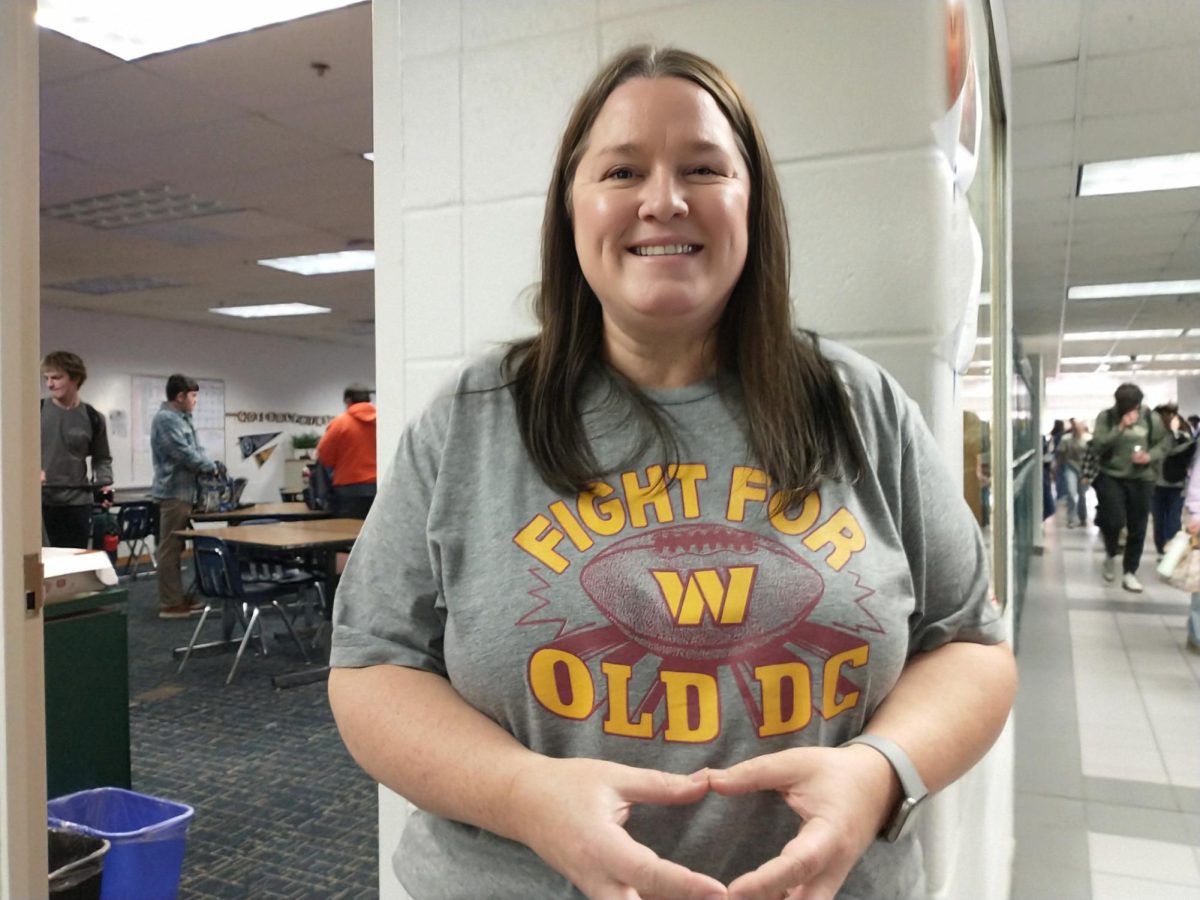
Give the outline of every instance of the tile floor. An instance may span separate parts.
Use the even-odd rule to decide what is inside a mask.
[[[1156,580],[1156,555],[1150,538],[1138,573],[1146,591],[1137,595],[1102,580],[1103,543],[1095,527],[1066,529],[1061,507],[1057,519],[1046,522],[1044,554],[1033,561],[1021,626],[1019,664],[1021,683],[1016,712],[1016,843],[1013,900],[1144,900],[1200,900],[1200,657],[1185,650],[1187,596]]]

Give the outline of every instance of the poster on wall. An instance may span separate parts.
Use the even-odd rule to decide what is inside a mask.
[[[131,474],[133,486],[150,486],[154,475],[150,444],[151,428],[154,416],[165,401],[166,375],[132,375],[131,380],[131,410],[130,415],[131,443]],[[223,459],[225,448],[225,387],[223,379],[197,379],[199,390],[198,404],[192,418],[201,447],[212,459]]]

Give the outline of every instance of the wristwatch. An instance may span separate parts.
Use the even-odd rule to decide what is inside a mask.
[[[907,831],[915,810],[926,798],[929,792],[907,753],[896,743],[887,738],[869,734],[862,734],[845,742],[842,746],[859,743],[870,746],[886,758],[898,776],[902,791],[901,799],[890,819],[885,825],[880,836],[890,842],[895,842]]]

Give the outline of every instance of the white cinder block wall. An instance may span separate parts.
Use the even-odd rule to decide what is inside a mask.
[[[800,323],[858,347],[888,367],[917,399],[950,460],[961,459],[961,417],[946,356],[946,341],[959,315],[966,258],[965,204],[955,198],[949,168],[935,145],[931,125],[945,109],[945,30],[943,4],[929,0],[891,0],[885,3],[614,0],[374,0],[377,300],[377,368],[381,405],[401,412],[381,419],[381,456],[389,456],[401,427],[468,355],[533,329],[522,291],[539,278],[537,256],[542,205],[558,138],[574,99],[603,59],[632,42],[671,43],[709,56],[731,74],[758,111],[786,193],[793,246],[793,294]],[[995,759],[946,796],[924,824],[932,888],[943,896],[1007,896],[1011,845],[1011,750],[1004,741]],[[390,865],[406,807],[399,797],[380,789],[380,896],[404,898]]]
[[[359,348],[329,343],[268,336],[160,320],[127,317],[44,305],[41,310],[41,353],[64,349],[80,354],[88,368],[88,378],[81,393],[83,398],[107,415],[121,410],[129,422],[132,375],[167,375],[178,371],[200,379],[224,379],[226,412],[243,411],[335,415],[343,410],[342,391],[351,382],[373,383],[372,359]],[[233,477],[248,477],[244,500],[277,503],[284,482],[283,461],[291,455],[289,433],[324,430],[320,427],[269,423],[241,423],[226,417],[226,447],[220,455]],[[253,459],[243,459],[236,439],[241,435],[284,431],[278,448],[260,469]],[[114,479],[118,487],[132,485],[130,430],[123,437],[110,426],[110,447],[113,454]]]

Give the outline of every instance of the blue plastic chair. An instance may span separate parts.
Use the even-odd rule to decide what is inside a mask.
[[[272,607],[279,612],[289,634],[307,662],[310,658],[279,601],[279,597],[296,593],[309,583],[311,579],[244,582],[239,560],[223,539],[198,535],[193,538],[193,555],[200,591],[206,597],[207,602],[179,667],[181,673],[189,658],[205,622],[213,609],[219,607],[235,616],[242,626],[243,632],[234,662],[225,683],[230,684],[257,624],[262,655],[267,655],[266,641],[262,635],[260,616],[263,607]]]
[[[136,579],[139,573],[140,559],[143,552],[149,553],[152,568],[157,569],[155,554],[149,552],[148,540],[154,533],[156,525],[156,511],[153,503],[142,501],[121,505],[117,515],[120,541],[125,542],[128,548],[128,555],[125,568],[122,574]]]

